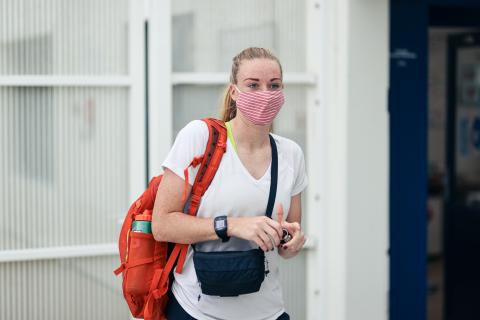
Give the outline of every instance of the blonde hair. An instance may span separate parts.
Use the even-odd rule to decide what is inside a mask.
[[[230,76],[230,82],[225,89],[223,95],[221,106],[221,112],[220,119],[225,122],[229,121],[236,117],[236,106],[235,102],[232,98],[230,92],[230,84],[237,84],[237,77],[238,71],[242,61],[246,60],[261,59],[263,58],[272,60],[278,63],[280,70],[280,74],[283,79],[283,73],[281,65],[279,59],[271,52],[267,49],[255,47],[251,47],[241,51],[238,55],[233,58],[233,61]]]

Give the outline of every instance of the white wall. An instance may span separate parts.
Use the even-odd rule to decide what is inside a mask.
[[[348,92],[347,193],[347,289],[347,319],[386,319],[388,298],[388,269],[389,187],[389,133],[388,118],[389,20],[388,1],[380,0],[357,1],[351,0],[350,5],[349,48]]]
[[[389,57],[389,13],[388,0],[326,0],[322,1],[310,1],[311,6],[321,12],[316,15],[310,12],[306,20],[317,28],[307,37],[307,45],[313,38],[320,43],[316,55],[308,57],[308,68],[317,69],[320,76],[318,85],[320,94],[311,94],[309,99],[314,99],[309,125],[308,139],[317,139],[322,159],[308,168],[311,182],[309,191],[312,195],[308,200],[308,210],[316,213],[310,230],[318,236],[318,250],[310,253],[308,257],[308,319],[363,320],[387,319],[388,293],[388,269],[389,187],[388,183],[389,171],[388,121],[387,100]]]

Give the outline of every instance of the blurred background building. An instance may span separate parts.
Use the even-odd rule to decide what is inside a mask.
[[[282,262],[281,270],[285,302],[292,319],[326,320],[429,319],[461,320],[480,319],[476,304],[480,265],[480,64],[480,2],[473,0],[263,0],[81,0],[0,0],[0,218],[0,319],[130,319],[121,291],[121,281],[112,272],[119,264],[116,240],[128,206],[144,189],[150,178],[161,173],[161,164],[179,130],[192,119],[219,115],[220,97],[228,81],[232,58],[247,46],[269,47],[281,60],[284,72],[286,103],[274,124],[274,132],[297,141],[305,152],[310,183],[303,197],[303,226],[309,238],[305,249],[297,258]]]

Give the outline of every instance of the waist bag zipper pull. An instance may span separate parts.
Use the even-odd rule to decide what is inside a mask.
[[[265,257],[265,276],[266,276],[268,275],[270,271],[269,270],[269,266],[267,257]]]

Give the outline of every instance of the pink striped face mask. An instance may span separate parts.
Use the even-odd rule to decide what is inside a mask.
[[[237,86],[235,87],[239,93],[236,103],[237,107],[246,118],[255,125],[264,125],[271,124],[274,119],[279,112],[284,102],[283,90],[267,91],[263,91],[243,92],[239,90]]]

